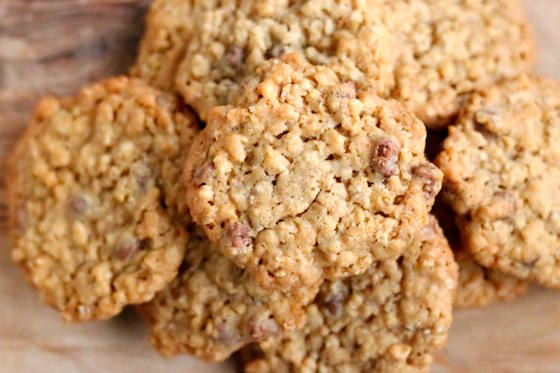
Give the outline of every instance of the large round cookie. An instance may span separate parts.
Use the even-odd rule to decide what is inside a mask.
[[[445,198],[460,218],[459,225],[464,244],[478,262],[487,267],[494,268],[522,279],[532,280],[551,287],[560,287],[560,192],[560,84],[547,80],[524,77],[476,94],[462,113],[456,126],[450,128],[450,133],[437,160],[445,175]]]
[[[438,196],[432,212],[437,218],[452,249],[459,268],[459,277],[454,304],[457,307],[483,307],[496,302],[501,302],[510,301],[522,295],[526,292],[528,286],[527,282],[512,276],[482,266],[475,261],[470,253],[464,248],[460,238],[459,233],[454,221],[453,212],[446,206],[442,200]]]
[[[519,0],[384,0],[385,24],[392,34],[400,38],[400,59],[395,71],[395,88],[392,95],[422,119],[428,127],[436,128],[448,125],[466,99],[473,91],[487,87],[504,79],[516,77],[533,67],[535,59],[535,43]]]
[[[270,292],[256,286],[250,274],[238,268],[233,262],[226,258],[201,234],[190,234],[186,256],[178,277],[163,291],[157,294],[153,301],[140,307],[151,325],[150,341],[158,351],[167,356],[183,353],[188,353],[209,361],[222,361],[246,344],[259,341],[269,336],[288,332],[301,327],[304,321],[304,307],[314,298],[306,299],[301,297],[296,292],[288,297],[276,291]]]
[[[329,67],[307,64],[295,53],[261,66],[256,75],[245,81],[245,93],[239,97],[237,106],[219,107],[212,111],[205,129],[193,144],[185,168],[187,199],[193,218],[227,257],[255,274],[258,282],[265,288],[283,289],[304,288],[321,283],[324,277],[333,279],[365,272],[374,260],[399,255],[416,232],[425,224],[435,196],[440,188],[441,172],[424,158],[425,128],[417,118],[402,109],[398,102],[382,100],[371,92],[358,91],[353,83],[343,82]]]
[[[9,160],[10,169],[7,181],[13,242],[12,258],[23,267],[28,278],[39,290],[44,301],[59,310],[66,320],[106,319],[120,312],[125,305],[148,301],[175,276],[184,254],[186,234],[174,220],[184,213],[184,192],[180,182],[183,162],[193,137],[198,130],[197,123],[189,113],[181,111],[174,97],[154,90],[140,81],[119,76],[84,88],[76,98],[57,99],[47,98],[41,101],[27,131],[19,142]]]
[[[250,373],[341,372],[427,372],[435,353],[443,347],[452,318],[452,304],[457,277],[457,268],[448,245],[435,221],[431,225],[421,230],[406,252],[400,257],[377,262],[364,274],[348,279],[324,284],[314,304],[307,308],[307,324],[301,331],[297,331],[280,338],[271,338],[259,344],[263,355],[254,357],[246,365],[246,371]]]
[[[396,55],[391,36],[378,20],[379,0],[351,2],[344,0],[272,0],[260,1],[242,0],[221,0],[213,8],[203,13],[196,22],[196,30],[189,42],[182,62],[177,71],[176,87],[188,104],[192,105],[205,121],[212,106],[228,104],[240,93],[242,79],[246,76],[253,74],[256,68],[265,61],[293,51],[299,52],[312,64],[329,64],[347,75],[349,79],[360,85],[370,85],[379,93],[388,94],[393,82],[392,70]]]

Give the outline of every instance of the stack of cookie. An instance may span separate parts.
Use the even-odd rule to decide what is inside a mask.
[[[517,0],[220,0],[155,0],[148,15],[147,30],[130,77],[116,77],[88,86],[75,98],[41,100],[28,129],[11,154],[9,195],[14,247],[12,255],[44,299],[69,321],[106,319],[117,315],[126,305],[137,304],[151,326],[150,341],[164,356],[187,353],[209,361],[222,361],[243,348],[246,372],[394,372],[427,370],[447,336],[453,306],[479,306],[523,294],[528,280],[552,287],[560,287],[560,196],[560,170],[555,161],[560,159],[560,85],[528,76],[535,57],[533,38]]]

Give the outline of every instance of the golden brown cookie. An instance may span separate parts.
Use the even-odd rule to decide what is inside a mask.
[[[366,273],[348,279],[324,283],[315,302],[307,308],[307,324],[301,331],[297,331],[280,338],[271,338],[259,344],[262,352],[244,354],[249,360],[245,365],[247,373],[344,372],[427,372],[435,354],[443,347],[452,318],[452,305],[457,278],[457,268],[451,251],[435,219],[432,224],[421,230],[407,251],[400,257],[375,262]]]
[[[558,245],[560,240],[560,152],[560,84],[546,79],[523,77],[475,94],[460,116],[456,126],[450,127],[450,133],[437,160],[445,175],[445,198],[459,218],[459,226],[465,247],[481,265],[524,279],[537,282],[545,286],[560,287],[560,270]]]
[[[193,218],[225,255],[254,274],[260,286],[272,289],[316,289],[325,277],[332,280],[365,272],[373,261],[399,255],[420,228],[427,223],[427,217],[440,186],[440,171],[424,157],[425,128],[417,118],[405,111],[397,102],[383,100],[371,92],[358,90],[353,83],[341,81],[336,73],[327,67],[308,64],[295,53],[261,66],[257,74],[245,81],[245,90],[234,106],[220,107],[211,112],[207,125],[191,148],[185,170],[188,202]]]
[[[13,242],[12,258],[23,267],[28,278],[39,291],[44,301],[58,310],[66,320],[106,319],[119,313],[125,305],[147,302],[175,276],[184,254],[186,234],[176,220],[185,210],[184,195],[180,181],[184,159],[198,125],[193,116],[181,109],[175,97],[157,91],[138,80],[120,77],[100,82],[83,89],[77,97],[64,99],[46,98],[40,102],[28,129],[12,153],[7,181]]]

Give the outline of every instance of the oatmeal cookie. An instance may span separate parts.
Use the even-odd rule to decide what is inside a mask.
[[[344,280],[324,283],[315,302],[307,308],[307,324],[303,329],[279,338],[270,338],[260,343],[261,352],[244,354],[252,359],[245,364],[247,373],[290,372],[427,372],[436,352],[443,347],[452,318],[452,304],[457,277],[457,268],[447,242],[434,219],[429,226],[421,230],[406,252],[401,257],[375,262],[366,273]]]
[[[437,161],[444,173],[445,187],[444,197],[459,218],[458,224],[465,247],[481,265],[512,275],[520,279],[534,281],[549,287],[560,287],[560,251],[558,247],[560,240],[560,133],[560,84],[549,80],[523,77],[476,93],[460,116],[456,125],[452,127]]]
[[[473,91],[487,87],[504,79],[516,77],[533,68],[536,53],[533,35],[519,0],[384,0],[385,24],[392,34],[399,37],[401,56],[395,70],[395,88],[391,96],[402,102],[406,108],[412,111],[431,128],[443,127],[449,124],[465,100]]]
[[[365,272],[374,261],[399,255],[421,227],[427,223],[428,213],[441,186],[441,172],[424,158],[425,128],[420,121],[394,101],[383,100],[370,91],[361,91],[353,83],[341,81],[335,72],[327,67],[308,64],[296,53],[262,65],[254,76],[245,81],[245,91],[239,96],[236,105],[216,108],[211,113],[206,127],[193,143],[185,168],[188,204],[193,218],[225,255],[253,273],[261,286],[273,289],[305,288],[322,282],[324,278],[335,279]]]
[[[209,361],[223,361],[247,343],[260,341],[272,335],[288,332],[301,327],[304,321],[304,306],[314,300],[300,297],[297,293],[288,297],[278,292],[270,292],[256,286],[250,274],[237,267],[232,261],[224,257],[201,233],[190,235],[186,256],[178,277],[148,304],[141,306],[141,310],[151,324],[150,341],[165,357],[181,353],[188,353]]]
[[[496,302],[501,302],[510,301],[522,295],[526,292],[528,286],[527,282],[505,274],[493,269],[486,268],[477,263],[469,252],[463,247],[458,230],[455,224],[453,213],[444,203],[439,196],[434,206],[433,213],[437,218],[452,249],[459,268],[459,277],[454,305],[457,307],[483,307]]]
[[[193,137],[198,130],[198,124],[191,114],[181,109],[175,97],[152,89],[139,80],[118,77],[94,84],[82,90],[78,97],[65,99],[45,98],[40,102],[28,129],[12,153],[7,181],[13,244],[12,258],[23,267],[28,278],[39,291],[44,301],[60,311],[64,319],[79,321],[110,318],[120,312],[124,306],[148,301],[175,276],[184,254],[186,234],[176,220],[185,212],[184,191],[181,185],[182,166]]]

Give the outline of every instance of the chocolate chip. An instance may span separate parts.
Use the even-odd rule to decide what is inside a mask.
[[[69,206],[72,212],[76,214],[81,215],[87,210],[87,199],[82,196],[76,196],[72,197],[69,203]]]
[[[393,140],[387,138],[385,139],[376,140],[373,145],[371,164],[372,169],[385,177],[390,177],[399,173],[399,169],[397,164],[399,155],[400,145]]]
[[[422,189],[426,198],[429,199],[433,198],[438,193],[440,189],[440,185],[437,181],[438,169],[432,164],[428,163],[415,167],[412,171],[415,176],[421,179],[423,185]]]
[[[339,317],[342,313],[344,306],[344,304],[349,295],[349,290],[343,283],[339,282],[337,283],[332,283],[327,291],[323,291],[319,296],[320,305],[330,315],[335,317]]]
[[[217,336],[216,337],[217,341],[228,346],[237,343],[240,339],[238,333],[236,333],[236,329],[235,325],[230,324],[225,321],[219,321],[216,325]]]
[[[193,177],[194,186],[199,187],[207,183],[209,179],[212,175],[214,171],[214,166],[212,162],[208,161],[201,166],[195,170]]]
[[[243,48],[234,45],[230,45],[225,52],[223,58],[226,64],[227,64],[238,70],[242,67],[244,62],[245,56],[245,52]]]
[[[334,95],[337,97],[347,99],[352,99],[356,98],[356,86],[354,82],[346,82],[346,83],[339,85],[334,91]]]
[[[140,173],[136,175],[136,181],[138,185],[140,188],[140,190],[144,192],[147,191],[148,185],[151,179],[151,175],[147,173]]]
[[[142,242],[136,238],[127,236],[120,240],[117,244],[113,252],[112,257],[118,260],[124,261],[129,259],[142,248]]]
[[[274,43],[271,47],[267,49],[265,53],[265,57],[268,59],[277,58],[283,55],[285,51],[285,46],[282,44]]]
[[[267,318],[269,319],[257,320],[250,323],[249,330],[252,339],[256,341],[260,341],[270,336],[278,333],[279,329],[278,325],[274,319]]]
[[[229,223],[226,228],[226,233],[230,240],[233,246],[234,247],[239,249],[247,247],[251,244],[251,229],[247,225],[240,223]]]

